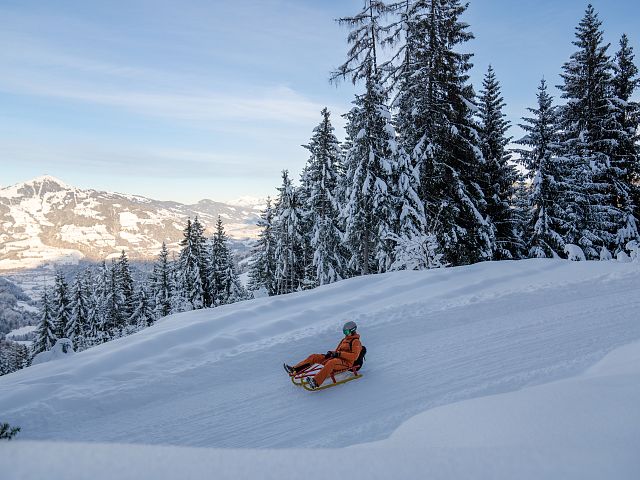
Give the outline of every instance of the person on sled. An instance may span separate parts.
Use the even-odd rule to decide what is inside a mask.
[[[328,376],[337,371],[342,371],[351,368],[360,355],[362,348],[359,334],[355,332],[357,328],[356,322],[348,321],[343,325],[343,332],[345,336],[340,342],[335,351],[329,351],[325,354],[312,354],[294,366],[284,364],[284,368],[289,375],[294,375],[308,367],[315,364],[320,364],[324,366],[315,376],[307,378],[307,383],[310,388],[314,389],[319,387],[325,381]]]

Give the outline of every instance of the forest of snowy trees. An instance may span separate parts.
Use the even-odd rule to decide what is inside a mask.
[[[542,78],[535,103],[520,125],[527,134],[514,142],[522,147],[509,151],[508,123],[503,112],[505,105],[496,73],[490,65],[477,95],[469,80],[472,54],[462,53],[473,36],[461,18],[467,6],[459,0],[405,0],[394,3],[366,0],[360,13],[338,20],[349,28],[347,60],[331,75],[334,81],[348,80],[363,87],[345,116],[347,139],[341,144],[333,133],[329,112],[325,109],[308,145],[309,157],[297,188],[285,170],[275,203],[269,202],[261,220],[262,233],[253,253],[249,288],[273,295],[321,285],[348,277],[397,270],[462,265],[483,261],[540,257],[576,257],[588,259],[628,258],[627,251],[637,256],[640,188],[639,104],[631,98],[640,81],[628,37],[623,34],[617,52],[611,53],[596,12],[590,4],[575,31],[575,51],[562,67],[560,90],[563,104],[555,104]],[[515,167],[519,161],[525,174]]]
[[[482,261],[529,258],[626,259],[639,256],[640,180],[640,104],[632,99],[640,82],[628,36],[620,37],[616,51],[606,42],[600,19],[590,4],[575,31],[574,52],[561,68],[561,102],[555,102],[543,77],[531,107],[519,126],[527,133],[521,139],[510,139],[498,74],[489,66],[477,94],[469,79],[472,54],[463,52],[473,35],[462,18],[467,5],[459,0],[404,0],[396,2],[365,0],[362,11],[338,21],[349,28],[347,60],[330,75],[333,82],[350,81],[361,87],[346,118],[346,139],[341,143],[335,135],[329,111],[325,108],[306,148],[309,156],[297,186],[285,170],[275,200],[268,200],[260,221],[261,233],[252,250],[247,292],[239,280],[221,221],[212,239],[207,239],[198,218],[187,223],[179,257],[171,260],[164,244],[149,280],[134,283],[126,255],[76,276],[70,286],[59,273],[52,288],[45,292],[37,339],[29,356],[22,349],[11,358],[13,370],[28,363],[30,355],[50,349],[58,338],[69,338],[77,351],[141,329],[164,316],[178,312],[219,306],[252,297],[284,294],[335,282],[349,277],[398,270],[464,265]]]
[[[60,270],[56,273],[53,286],[45,287],[36,337],[30,351],[23,345],[9,341],[0,351],[0,375],[28,366],[34,355],[51,349],[58,339],[66,338],[70,340],[76,352],[137,331],[153,324],[157,319],[175,313],[224,305],[247,298],[247,292],[239,280],[234,260],[222,222],[219,218],[213,238],[205,238],[203,226],[197,218],[189,220],[184,230],[180,253],[176,258],[170,258],[168,249],[164,243],[148,279],[134,280],[128,258],[124,250],[118,259],[112,259],[109,265],[105,260],[98,268],[89,268],[78,274],[69,284]]]

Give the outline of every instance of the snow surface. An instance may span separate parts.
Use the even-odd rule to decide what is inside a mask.
[[[616,350],[583,375],[510,393],[469,400],[433,409],[409,419],[389,439],[343,449],[281,450],[216,449],[133,445],[15,441],[0,450],[0,461],[9,466],[7,473],[23,480],[49,478],[84,479],[89,471],[93,480],[153,478],[157,480],[183,478],[211,478],[222,479],[259,478],[276,480],[299,478],[324,480],[339,470],[356,479],[426,478],[433,479],[469,478],[478,479],[580,479],[636,479],[640,470],[640,458],[637,451],[640,439],[640,341]],[[318,468],[302,473],[296,459],[313,459]]]
[[[537,260],[498,262],[423,272],[399,272],[352,279],[309,291],[172,316],[139,333],[65,358],[0,377],[0,411],[4,421],[23,427],[18,439],[0,448],[0,462],[19,478],[42,478],[42,471],[66,473],[72,479],[90,470],[94,478],[209,478],[214,471],[217,478],[319,478],[338,473],[357,478],[638,478],[640,434],[640,346],[636,344],[618,350],[590,369],[609,352],[640,339],[640,265],[632,263]],[[362,379],[331,390],[309,393],[292,385],[282,371],[281,362],[294,362],[310,352],[330,350],[338,341],[343,320],[356,320],[368,352]],[[32,440],[65,440],[82,444],[40,443]],[[84,442],[112,442],[150,445],[97,445]],[[310,458],[319,470],[301,472]],[[319,447],[340,449],[291,451]]]

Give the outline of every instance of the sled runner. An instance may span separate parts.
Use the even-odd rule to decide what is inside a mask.
[[[314,364],[290,376],[291,381],[297,386],[301,386],[306,390],[311,391],[315,391],[329,388],[361,378],[362,374],[357,373],[362,365],[357,365],[338,371],[333,372],[329,377],[331,382],[324,381],[325,385],[321,385],[316,388],[312,388],[307,385],[306,380],[308,377],[312,377],[322,369],[324,365]]]

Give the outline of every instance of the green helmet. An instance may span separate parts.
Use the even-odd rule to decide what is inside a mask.
[[[344,324],[343,328],[343,332],[345,336],[348,335],[355,333],[357,327],[356,323],[352,321],[349,321]]]

